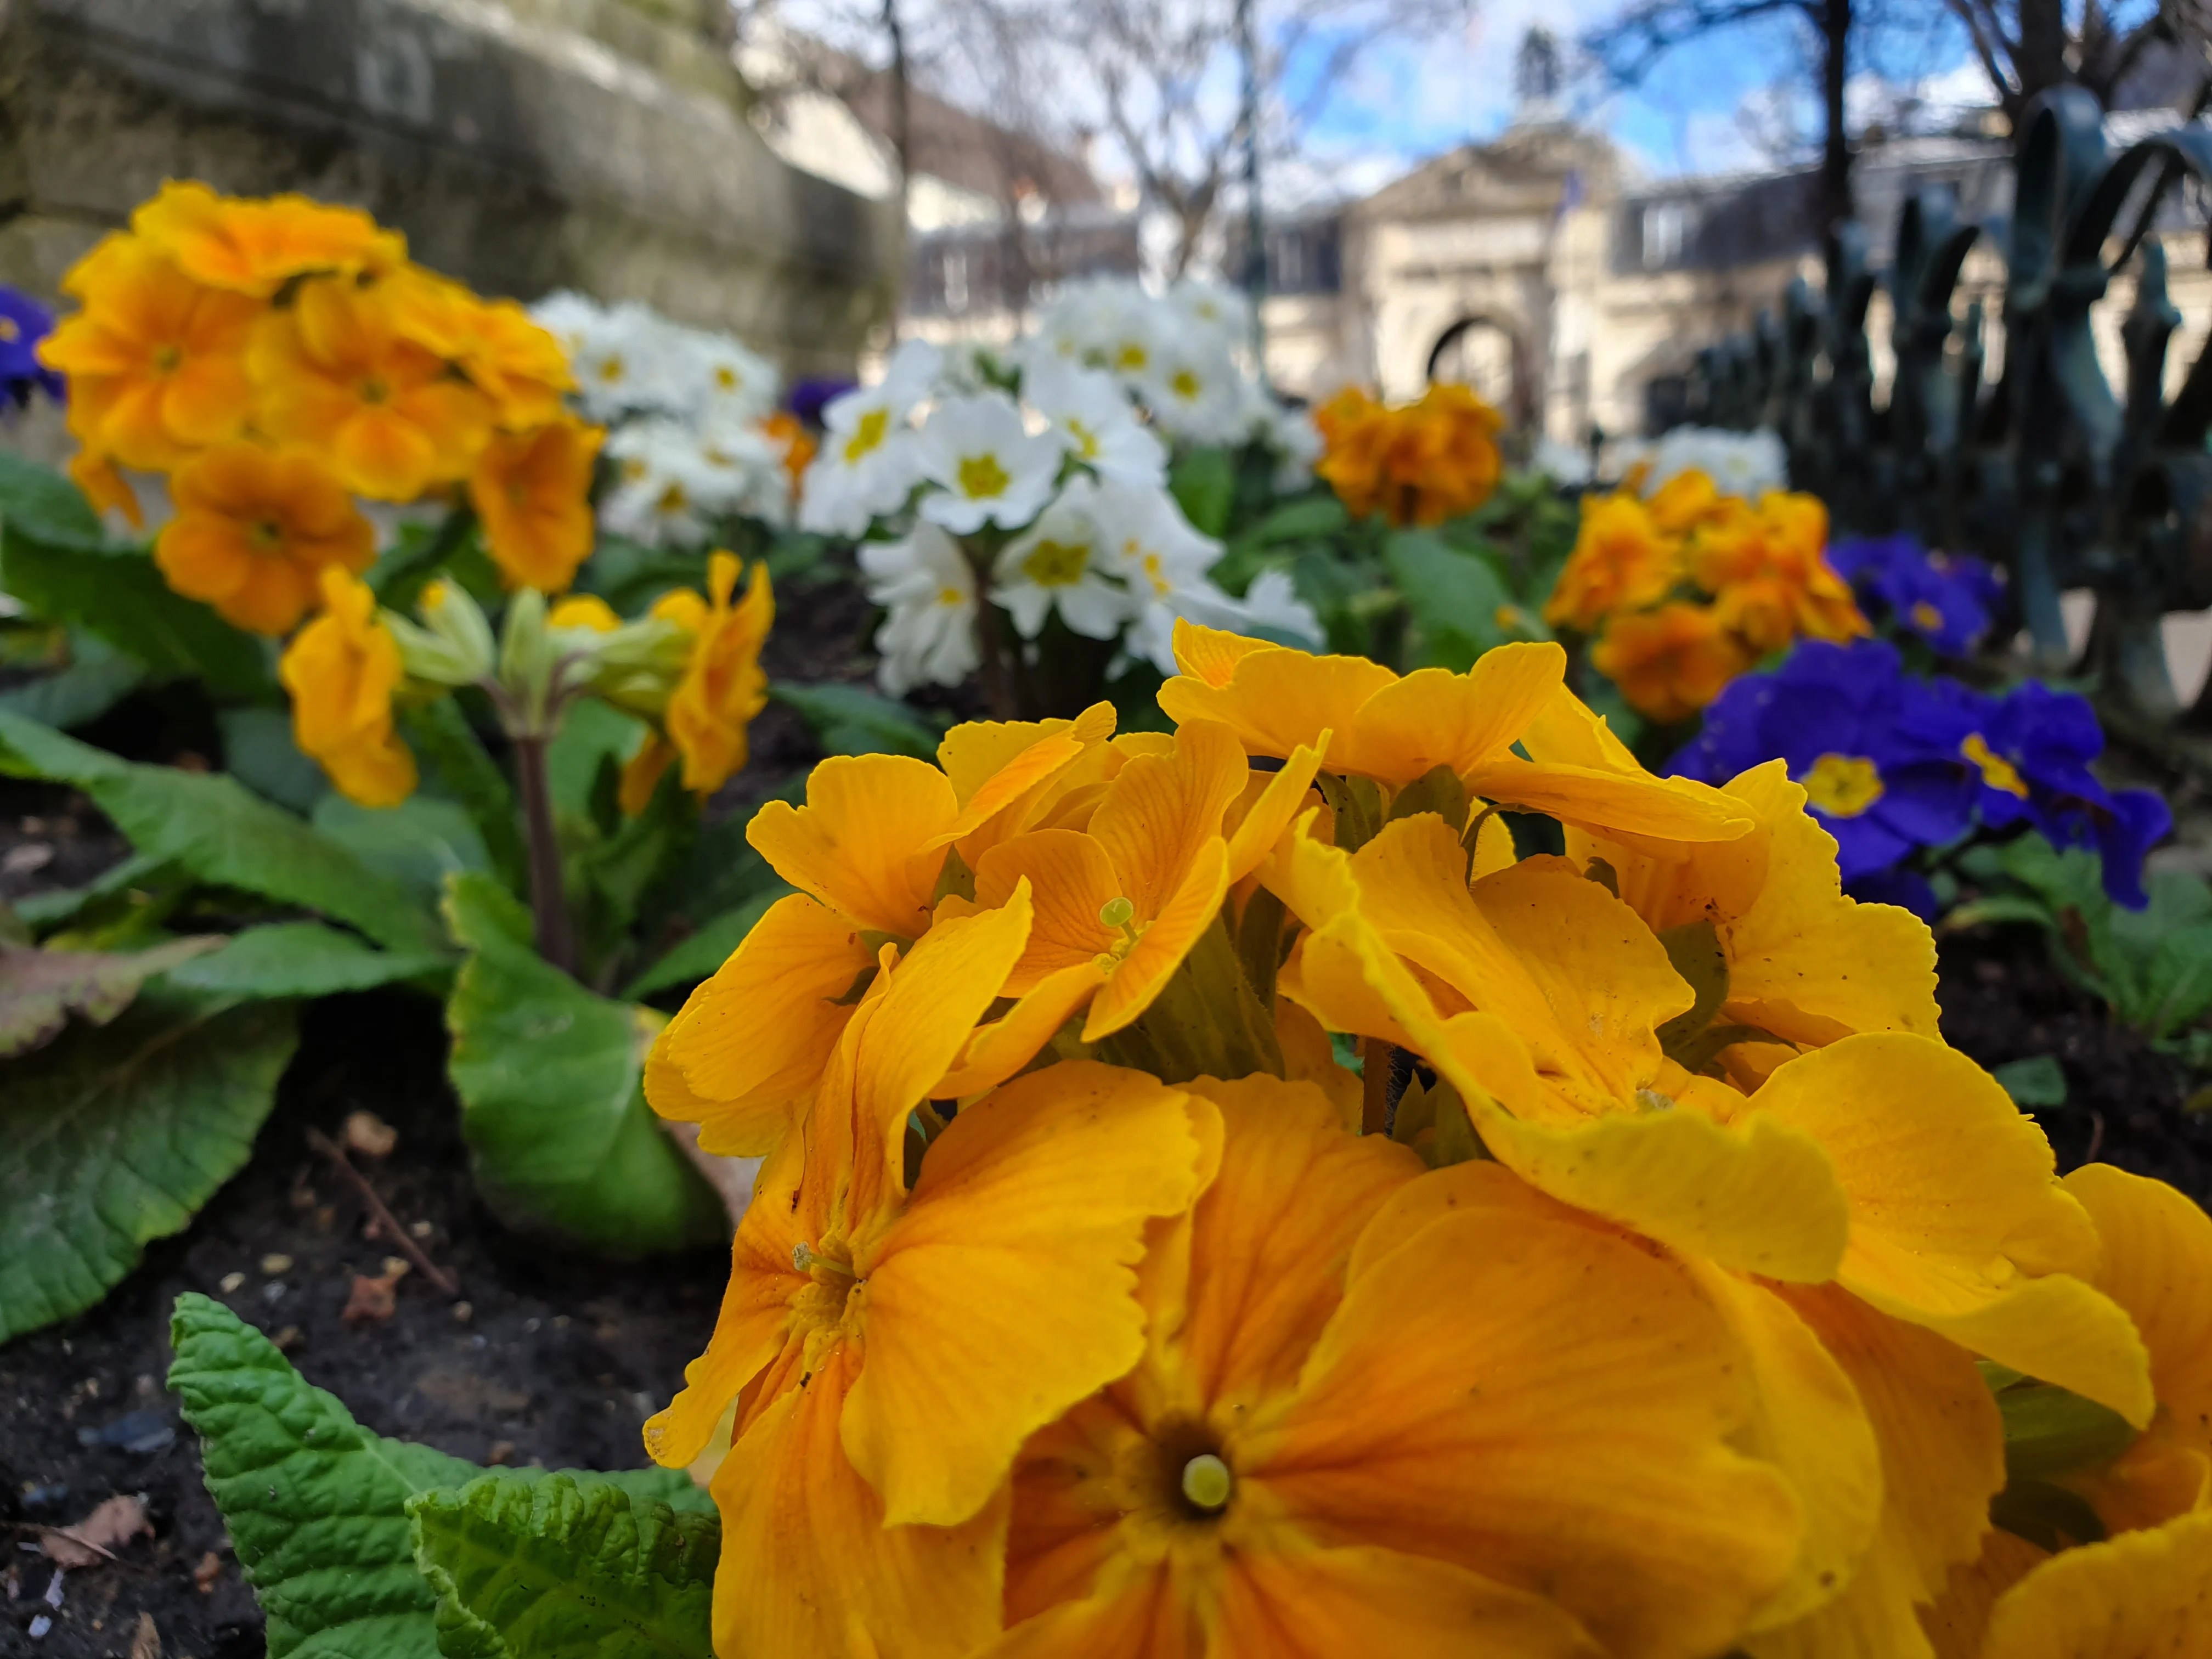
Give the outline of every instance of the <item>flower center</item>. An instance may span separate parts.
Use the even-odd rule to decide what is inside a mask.
[[[165,344],[156,348],[153,355],[154,368],[157,374],[166,374],[174,372],[181,363],[183,356],[181,349],[173,344]]]
[[[257,551],[267,553],[276,551],[283,544],[284,538],[283,526],[275,520],[264,518],[253,523],[249,531],[249,539]]]
[[[373,376],[362,380],[359,388],[359,393],[362,402],[373,405],[382,404],[387,401],[390,394],[388,386],[380,378]]]
[[[1180,398],[1187,401],[1194,399],[1201,392],[1202,386],[1198,376],[1191,370],[1186,368],[1178,371],[1170,380],[1171,390]]]
[[[716,383],[725,391],[735,391],[742,383],[739,377],[732,368],[726,365],[718,368],[715,372]]]
[[[1821,755],[1801,782],[1806,789],[1809,805],[1833,817],[1853,817],[1867,811],[1885,793],[1885,785],[1873,759],[1832,752]]]
[[[614,355],[603,359],[599,369],[599,377],[603,383],[611,385],[621,382],[626,376],[626,364],[621,356]]]
[[[1040,540],[1024,559],[1022,569],[1033,583],[1044,588],[1073,586],[1080,580],[1086,568],[1090,550],[1086,543],[1066,543],[1048,538]]]
[[[987,453],[962,458],[957,469],[957,482],[962,493],[970,499],[989,499],[1002,495],[1011,481],[1011,476],[994,453]]]
[[[0,343],[13,343],[21,337],[22,331],[15,319],[0,315]]]
[[[948,585],[940,588],[937,599],[938,605],[949,608],[957,606],[964,601],[965,596],[958,588]]]
[[[1227,1506],[1234,1489],[1234,1478],[1227,1464],[1217,1455],[1204,1452],[1189,1459],[1183,1467],[1179,1485],[1184,1499],[1194,1509],[1206,1515],[1217,1514]]]
[[[843,457],[848,465],[854,464],[882,444],[888,432],[890,416],[888,409],[878,408],[870,410],[862,416],[843,447]]]
[[[688,506],[688,497],[680,483],[671,482],[663,490],[656,503],[656,509],[662,514],[672,515],[684,512]]]
[[[2017,769],[2009,762],[1992,750],[1981,733],[1970,733],[1960,744],[1960,754],[1977,767],[1985,786],[2025,799],[2030,793]]]
[[[1125,896],[1116,896],[1102,906],[1098,914],[1101,927],[1121,932],[1122,937],[1095,958],[1096,965],[1103,970],[1110,972],[1134,949],[1149,923],[1136,921],[1133,902]]]
[[[1149,363],[1149,353],[1140,342],[1126,342],[1120,347],[1113,360],[1115,368],[1124,373],[1141,372]]]
[[[791,1303],[799,1328],[810,1336],[832,1331],[843,1322],[852,1297],[860,1282],[853,1267],[848,1247],[843,1238],[827,1234],[812,1246],[802,1241],[793,1249],[793,1268],[807,1275],[810,1282],[797,1291]]]
[[[1932,633],[1941,629],[1944,620],[1942,613],[1933,603],[1923,599],[1912,605],[1909,613],[1911,622],[1917,629],[1925,633]]]
[[[1100,447],[1097,434],[1085,423],[1077,417],[1070,416],[1064,420],[1065,428],[1077,441],[1077,452],[1079,459],[1086,461],[1094,460],[1098,455]]]

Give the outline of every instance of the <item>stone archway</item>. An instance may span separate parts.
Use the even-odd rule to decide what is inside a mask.
[[[1426,380],[1464,384],[1502,412],[1513,429],[1528,429],[1538,405],[1534,369],[1522,333],[1512,323],[1488,313],[1462,316],[1443,331],[1431,347],[1427,360]]]

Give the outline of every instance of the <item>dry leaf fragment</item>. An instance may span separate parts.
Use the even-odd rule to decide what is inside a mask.
[[[44,1553],[63,1568],[88,1568],[111,1558],[120,1547],[140,1534],[150,1535],[152,1529],[143,1498],[133,1495],[119,1495],[105,1499],[82,1520],[68,1528],[48,1529],[40,1534],[40,1547]]]
[[[356,1110],[348,1115],[343,1127],[342,1141],[348,1151],[374,1158],[386,1157],[395,1149],[398,1138],[397,1131],[373,1113],[366,1110]]]
[[[395,1258],[386,1258],[385,1273],[376,1278],[357,1274],[353,1279],[349,1296],[341,1317],[348,1324],[380,1323],[390,1318],[396,1310],[396,1285],[408,1269],[408,1264]]]
[[[224,1570],[223,1562],[220,1555],[212,1550],[205,1553],[198,1565],[193,1570],[192,1576],[200,1593],[205,1595],[212,1593]]]
[[[139,1615],[136,1632],[130,1652],[130,1659],[161,1659],[162,1647],[155,1621],[150,1613],[142,1612]]]

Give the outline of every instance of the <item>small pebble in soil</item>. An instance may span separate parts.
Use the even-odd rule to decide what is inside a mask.
[[[260,1263],[260,1271],[264,1277],[271,1279],[279,1278],[290,1270],[294,1264],[294,1259],[288,1254],[272,1253],[262,1256]]]
[[[501,1440],[493,1443],[488,1454],[487,1462],[489,1466],[502,1466],[510,1462],[516,1449],[513,1441]]]
[[[343,1127],[343,1139],[347,1151],[368,1157],[381,1158],[388,1155],[398,1146],[398,1132],[371,1111],[356,1110],[348,1115]]]
[[[175,1442],[176,1430],[163,1414],[151,1410],[133,1410],[98,1428],[83,1428],[77,1430],[78,1443],[87,1447],[106,1447],[139,1455],[148,1455],[166,1449]]]
[[[220,1289],[224,1295],[234,1294],[243,1286],[246,1276],[241,1272],[234,1272],[224,1275],[220,1281]]]
[[[42,1638],[51,1630],[53,1622],[51,1616],[43,1613],[35,1617],[29,1625],[27,1633],[33,1639]]]
[[[223,1562],[216,1553],[210,1551],[204,1553],[198,1566],[193,1569],[192,1577],[200,1593],[204,1595],[211,1594],[223,1573]]]
[[[300,1346],[303,1339],[302,1332],[298,1325],[287,1325],[271,1338],[272,1345],[281,1352],[288,1352]]]
[[[457,1322],[465,1324],[470,1322],[473,1314],[473,1308],[471,1304],[466,1301],[458,1301],[452,1305],[452,1316]]]

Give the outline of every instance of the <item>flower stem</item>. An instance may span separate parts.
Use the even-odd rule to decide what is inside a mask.
[[[529,874],[530,902],[536,926],[538,948],[544,959],[573,975],[577,965],[573,927],[565,900],[561,856],[555,830],[546,763],[547,738],[534,735],[513,738]]]
[[[1015,719],[1017,709],[1006,661],[1001,612],[987,600],[979,605],[975,623],[985,697],[994,720]]]

